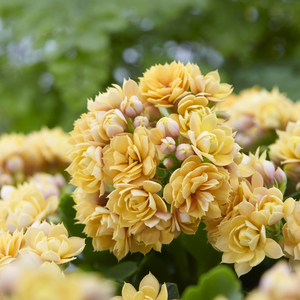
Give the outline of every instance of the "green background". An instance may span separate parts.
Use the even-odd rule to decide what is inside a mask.
[[[86,98],[93,98],[113,83],[121,84],[124,77],[137,80],[145,70],[156,63],[162,63],[179,60],[185,63],[190,61],[198,64],[203,73],[219,69],[222,82],[232,83],[236,92],[253,85],[258,84],[269,89],[276,85],[294,101],[300,99],[299,79],[300,75],[300,1],[245,0],[241,1],[227,0],[153,0],[149,1],[139,0],[38,0],[0,0],[0,133],[14,131],[27,133],[33,130],[39,130],[44,124],[50,127],[61,125],[66,132],[71,130],[75,119],[86,110]]]

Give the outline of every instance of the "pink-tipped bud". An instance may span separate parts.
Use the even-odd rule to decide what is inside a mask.
[[[164,159],[163,163],[166,168],[171,168],[172,167],[174,163],[173,159],[169,158],[165,158],[167,159]]]
[[[7,160],[5,164],[6,169],[10,172],[13,173],[20,171],[22,171],[24,168],[24,164],[23,160],[20,156],[16,155],[15,155],[7,159]]]
[[[149,119],[145,116],[138,116],[136,117],[135,118],[133,124],[135,128],[141,126],[147,127],[149,123]]]
[[[117,109],[115,109],[107,112],[104,116],[103,127],[108,137],[111,138],[114,136],[124,132],[125,131],[127,127],[127,123],[126,119],[121,111]]]
[[[194,154],[194,152],[191,146],[192,145],[186,144],[179,144],[181,145],[177,146],[175,155],[178,160],[182,161],[189,157],[190,156]]]
[[[172,119],[167,117],[162,117],[157,123],[156,127],[161,130],[165,138],[166,137],[178,137],[180,132],[178,123]]]
[[[0,187],[4,185],[11,185],[15,182],[14,181],[11,175],[10,175],[6,173],[2,173],[1,175],[0,173]]]
[[[161,118],[161,114],[158,108],[153,105],[152,103],[146,102],[143,104],[144,110],[144,112],[146,116],[150,119],[152,119],[156,120]]]
[[[123,114],[124,114],[128,117],[133,118],[140,114],[143,110],[143,103],[139,100],[137,96],[133,96],[129,99],[127,99],[127,96],[121,103],[120,108]]]
[[[170,137],[166,137],[166,138],[161,140],[162,143],[160,147],[161,152],[166,155],[173,153],[176,147],[176,145],[174,139]]]
[[[216,114],[217,118],[222,119],[225,121],[228,121],[230,118],[230,114],[228,112],[224,111],[217,111]]]
[[[156,145],[160,145],[162,143],[161,141],[164,137],[162,132],[161,130],[157,128],[152,128],[154,129],[151,129],[149,133],[149,137],[151,142]]]
[[[275,172],[274,175],[274,177],[278,183],[281,183],[287,180],[287,177],[284,171],[279,167],[278,167]]]

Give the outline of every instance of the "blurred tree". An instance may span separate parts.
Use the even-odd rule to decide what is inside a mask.
[[[38,129],[44,124],[50,127],[60,125],[66,130],[71,130],[73,121],[86,110],[86,98],[92,98],[114,82],[122,83],[124,77],[137,80],[147,68],[156,63],[164,63],[174,60],[189,61],[198,63],[204,73],[219,68],[223,82],[228,82],[234,85],[236,91],[258,84],[270,90],[275,84],[293,100],[300,98],[300,91],[298,85],[300,74],[300,23],[298,19],[300,12],[300,2],[289,0],[214,0],[164,0],[112,0],[108,1],[84,0],[26,0],[1,0],[0,6],[0,132],[18,131],[27,132]]]

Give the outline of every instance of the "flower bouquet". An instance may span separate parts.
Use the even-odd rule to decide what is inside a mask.
[[[75,121],[67,152],[68,172],[71,176],[71,184],[76,187],[71,196],[64,187],[64,194],[58,203],[58,192],[34,183],[27,177],[42,168],[37,166],[32,172],[33,161],[25,150],[14,150],[0,160],[3,176],[1,195],[1,224],[0,265],[6,266],[0,274],[0,279],[19,270],[17,278],[27,278],[28,261],[33,261],[37,267],[32,278],[43,278],[49,282],[47,291],[53,289],[65,299],[71,283],[76,286],[76,299],[111,299],[115,288],[115,300],[120,299],[244,299],[283,299],[290,293],[297,300],[300,296],[297,287],[300,281],[300,273],[297,268],[300,258],[299,209],[297,200],[300,177],[300,124],[297,120],[298,104],[291,101],[275,88],[271,92],[255,87],[233,96],[231,85],[220,82],[218,70],[203,75],[196,64],[174,62],[164,65],[155,65],[145,72],[137,84],[133,79],[125,80],[122,87],[114,85],[87,103],[88,112]],[[13,299],[28,289],[29,280],[22,279],[22,285],[16,278],[9,289],[2,288],[5,299]],[[83,274],[67,274],[58,284],[55,280],[72,260],[72,266],[87,271]],[[61,165],[51,150],[41,147],[41,161],[52,161],[51,167]],[[247,295],[258,283],[259,276],[282,257],[289,258],[290,267],[282,261],[262,277],[259,288]],[[289,290],[285,285],[279,294],[280,274],[284,274]],[[99,272],[112,282],[106,283],[90,272]],[[6,185],[24,181],[28,182],[14,187]],[[36,291],[44,292],[38,284]],[[10,183],[5,182],[5,178],[12,178]],[[289,268],[296,270],[293,274]]]

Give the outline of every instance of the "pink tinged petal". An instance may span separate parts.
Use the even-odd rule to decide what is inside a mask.
[[[234,266],[234,268],[239,278],[242,274],[243,275],[249,272],[252,268],[249,264],[250,263],[236,263]]]
[[[278,243],[277,243],[272,239],[268,238],[267,237],[266,242],[264,245],[264,249],[266,256],[267,256],[273,259],[277,259],[283,256],[283,253],[281,248]]]
[[[41,254],[41,258],[47,261],[52,261],[56,262],[60,261],[60,256],[56,253],[51,250],[46,252],[45,252]]]
[[[168,293],[166,284],[165,283],[161,286],[161,290],[157,298],[155,299],[158,300],[167,300],[168,298]]]
[[[68,232],[63,224],[59,224],[57,225],[51,229],[48,235],[48,237],[59,237],[61,235],[66,235],[64,236],[68,237]]]
[[[155,298],[157,296],[159,289],[159,283],[157,279],[150,273],[144,277],[140,283],[139,288],[140,291],[144,286],[149,286],[153,287],[156,292]]]
[[[132,300],[137,292],[135,288],[130,284],[129,283],[125,283],[122,289],[122,296],[124,300]]]

